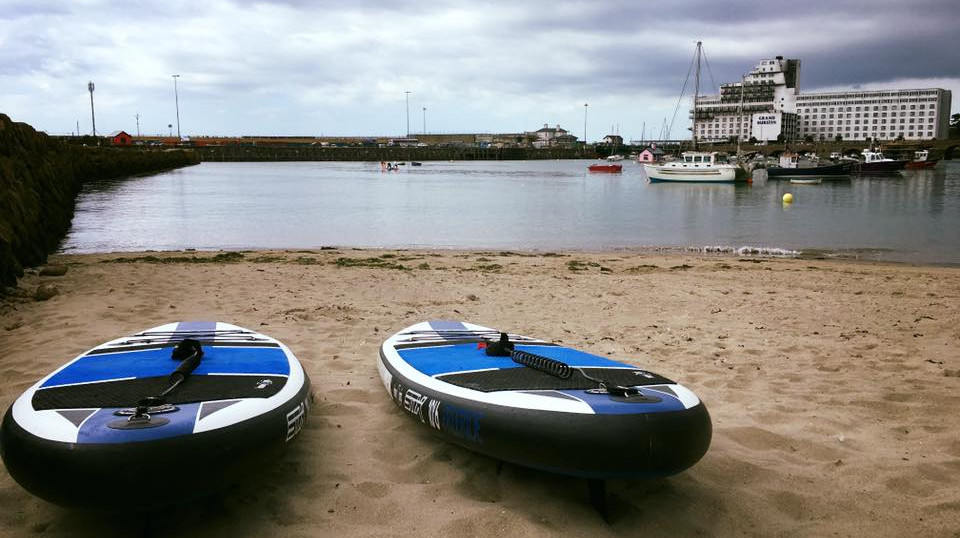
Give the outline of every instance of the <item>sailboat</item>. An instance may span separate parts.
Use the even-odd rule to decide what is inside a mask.
[[[702,49],[702,42],[698,41],[696,45],[695,58],[696,67],[695,90],[693,102],[693,122],[692,131],[694,151],[682,152],[681,159],[661,164],[643,164],[646,175],[651,182],[695,182],[718,183],[733,183],[736,179],[739,167],[732,164],[726,164],[718,162],[718,152],[707,152],[697,151],[697,138],[696,131]]]

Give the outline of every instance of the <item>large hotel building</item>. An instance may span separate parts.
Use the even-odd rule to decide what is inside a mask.
[[[798,87],[800,60],[778,58],[763,61],[740,81],[721,85],[719,95],[700,96],[697,103],[696,137],[702,141],[725,141],[738,135],[743,140],[773,141],[782,134],[784,140],[835,140],[838,136],[845,140],[894,140],[900,138],[907,140],[945,139],[948,135],[952,92],[942,89],[925,89],[799,93]]]

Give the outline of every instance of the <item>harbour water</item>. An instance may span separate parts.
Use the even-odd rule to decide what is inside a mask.
[[[387,173],[375,162],[206,163],[157,175],[87,185],[79,198],[72,227],[61,248],[66,252],[92,252],[195,249],[307,249],[323,247],[446,248],[514,250],[594,250],[637,249],[724,252],[774,256],[819,256],[960,265],[960,161],[942,161],[936,169],[824,182],[819,185],[797,185],[781,180],[732,185],[648,183],[639,165],[625,161],[622,174],[588,174],[588,161],[561,161],[482,161],[428,162]],[[789,191],[796,201],[786,206],[780,200]]]

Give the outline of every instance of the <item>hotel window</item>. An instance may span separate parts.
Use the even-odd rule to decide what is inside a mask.
[[[921,110],[925,108],[925,105],[924,104],[920,104],[919,107]]]
[[[929,133],[928,131],[928,136],[931,137],[933,136],[933,132],[931,130]]]
[[[910,110],[914,110],[916,109],[916,105],[911,104],[910,106]]]

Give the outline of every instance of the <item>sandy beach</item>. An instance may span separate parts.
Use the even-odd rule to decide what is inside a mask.
[[[150,516],[88,514],[62,509],[30,495],[0,470],[0,536],[209,536],[932,536],[960,537],[960,268],[815,260],[666,255],[633,252],[545,253],[343,250],[141,253],[52,256],[49,262],[70,268],[64,276],[48,277],[31,270],[19,283],[20,295],[32,295],[39,284],[55,285],[60,294],[42,302],[14,295],[0,300],[0,404],[3,410],[42,376],[100,342],[176,320],[220,320],[255,329],[282,340],[295,352],[312,378],[316,402],[302,434],[275,466],[251,470],[251,480],[207,501]],[[379,380],[375,364],[382,339],[410,324],[427,319],[458,319],[558,342],[648,368],[686,385],[705,401],[713,418],[713,443],[703,460],[683,474],[656,481],[610,481],[610,524],[589,505],[584,481],[507,465],[498,473],[496,461],[442,441],[395,407]]]

